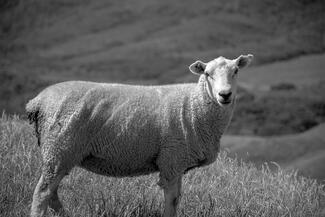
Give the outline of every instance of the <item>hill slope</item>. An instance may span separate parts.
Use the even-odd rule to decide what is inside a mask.
[[[24,0],[13,6],[1,11],[0,16],[0,64],[2,81],[9,76],[12,80],[9,91],[0,91],[8,98],[20,102],[20,107],[6,100],[5,108],[10,111],[21,111],[16,108],[22,107],[23,101],[45,85],[64,80],[72,80],[119,81],[131,83],[171,83],[195,80],[195,77],[187,78],[188,72],[187,66],[196,59],[208,60],[221,55],[231,58],[243,53],[253,53],[256,57],[254,65],[294,57],[299,55],[325,51],[324,37],[325,15],[325,3],[321,0],[308,1],[302,0],[275,1],[271,0],[224,0],[218,1],[210,0],[202,2],[198,0],[180,1],[171,1],[146,0],[136,1],[126,0],[120,1],[58,0],[54,1],[34,0]]]
[[[301,174],[321,180],[325,180],[325,139],[324,137],[325,127],[324,123],[305,132],[298,134],[268,137],[240,136],[224,136],[222,139],[222,144],[223,148],[229,151],[230,155],[261,165],[265,162],[274,162],[278,163],[283,167],[287,169],[298,169]]]
[[[292,84],[298,87],[312,85],[320,81],[325,81],[325,75],[324,71],[325,65],[325,54],[319,54],[313,55],[303,56],[286,61],[282,61],[244,69],[241,73],[240,81],[242,86],[248,89],[256,91],[267,90],[271,87],[278,84],[284,83],[288,84]]]

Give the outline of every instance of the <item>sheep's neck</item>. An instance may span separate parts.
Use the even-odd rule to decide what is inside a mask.
[[[219,145],[219,142],[222,134],[223,134],[229,123],[231,118],[234,106],[234,102],[230,105],[226,107],[222,107],[214,100],[209,95],[206,88],[206,82],[208,82],[205,77],[201,77],[199,82],[192,96],[192,105],[193,110],[192,119],[195,132],[197,132],[198,140],[201,140],[202,143],[207,144],[214,143],[215,145]]]

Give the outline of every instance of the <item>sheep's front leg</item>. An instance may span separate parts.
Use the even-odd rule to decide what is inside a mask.
[[[163,189],[164,191],[165,204],[163,217],[176,217],[177,211],[177,207],[179,203],[181,195],[181,188],[182,180],[182,176],[180,176],[168,182],[166,186],[165,185]]]

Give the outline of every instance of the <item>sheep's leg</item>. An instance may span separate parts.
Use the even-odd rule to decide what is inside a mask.
[[[54,210],[55,213],[58,213],[63,212],[63,207],[58,197],[58,192],[57,194],[58,189],[58,185],[55,190],[54,189],[53,194],[51,198],[50,197],[49,206],[52,210]]]
[[[164,191],[165,204],[163,217],[175,217],[177,213],[177,207],[179,203],[181,195],[181,190],[182,176],[178,176],[180,177],[177,177],[171,181],[168,182],[166,186],[163,187]]]
[[[33,196],[33,200],[31,210],[31,217],[41,217],[45,215],[48,207],[50,204],[50,208],[52,208],[55,212],[59,212],[64,210],[59,210],[63,207],[62,206],[58,199],[57,190],[60,182],[63,178],[65,176],[66,172],[61,170],[61,171],[56,168],[52,166],[45,166],[44,165],[42,174],[36,187]]]

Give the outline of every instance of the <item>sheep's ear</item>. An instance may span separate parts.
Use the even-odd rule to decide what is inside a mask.
[[[195,74],[199,74],[199,75],[204,73],[205,69],[207,64],[199,60],[197,60],[197,61],[193,63],[189,66],[189,70],[193,73]]]
[[[243,68],[249,65],[253,59],[255,57],[251,54],[247,54],[249,55],[240,55],[236,60],[236,61],[238,68]]]

